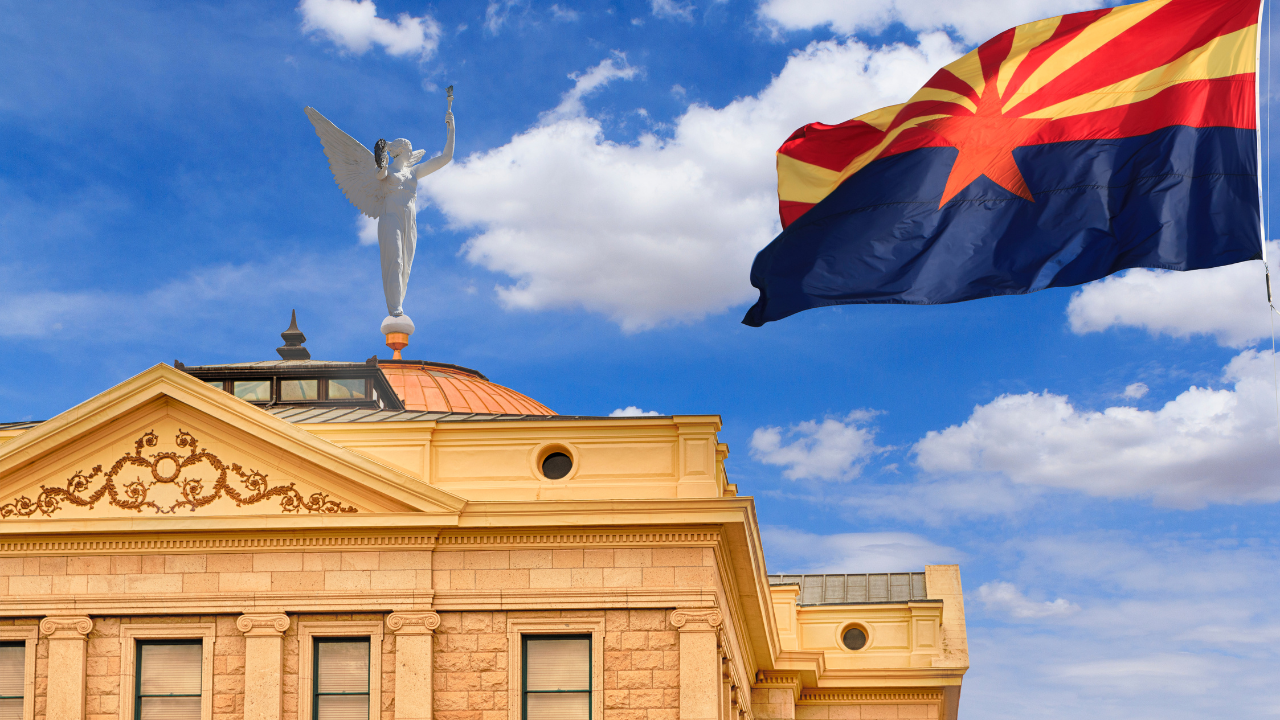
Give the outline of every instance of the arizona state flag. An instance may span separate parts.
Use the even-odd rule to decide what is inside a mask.
[[[853,303],[946,303],[1081,284],[1127,268],[1201,269],[1255,259],[1260,253],[1255,83],[1259,0],[1150,0],[1137,4],[1061,16],[1011,28],[936,73],[907,103],[878,110],[836,126],[814,123],[797,130],[777,152],[780,209],[784,230],[755,260],[750,279],[762,296],[742,322],[755,327],[813,307]]]

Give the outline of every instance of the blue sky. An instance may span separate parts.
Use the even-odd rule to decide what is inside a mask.
[[[964,718],[1078,717],[1175,718],[1275,716],[1280,626],[1269,606],[1280,564],[1275,522],[1280,480],[1274,377],[1260,262],[1182,275],[1136,272],[1083,287],[937,307],[848,307],[810,311],[758,330],[738,324],[753,295],[746,276],[752,257],[777,231],[772,151],[803,122],[837,122],[908,97],[935,69],[1010,24],[1098,6],[1096,0],[659,0],[627,2],[390,2],[121,2],[0,2],[0,420],[47,419],[158,362],[210,363],[270,359],[294,307],[314,357],[347,361],[383,354],[377,252],[334,182],[303,107],[311,104],[362,142],[405,136],[434,155],[444,143],[444,86],[456,85],[457,161],[421,184],[418,251],[405,308],[418,325],[407,355],[470,366],[567,414],[607,414],[618,409],[723,415],[731,478],[759,501],[771,571],[886,571],[959,561],[964,577],[973,668],[964,682]]]

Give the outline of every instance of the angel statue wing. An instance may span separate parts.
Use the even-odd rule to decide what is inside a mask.
[[[305,110],[323,144],[324,151],[330,162],[330,167],[337,184],[351,203],[364,214],[372,218],[377,218],[384,212],[384,203],[387,193],[386,184],[380,182],[377,177],[378,170],[373,154],[359,142],[340,129],[312,107],[306,107]]]

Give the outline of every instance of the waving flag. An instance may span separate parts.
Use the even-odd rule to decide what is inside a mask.
[[[907,103],[878,110],[838,125],[809,124],[795,132],[777,152],[780,208],[784,231],[756,257],[750,278],[762,295],[743,322],[754,327],[814,307],[854,303],[945,303],[1081,284],[1127,268],[1201,269],[1255,259],[1262,250],[1259,220],[1255,94],[1258,0],[1150,0],[1142,3],[1051,18],[1009,29],[936,73]]]

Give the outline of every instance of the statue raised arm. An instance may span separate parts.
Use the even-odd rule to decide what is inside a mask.
[[[448,164],[453,156],[455,135],[454,118],[450,109],[446,114],[447,138],[443,154],[421,163],[425,150],[414,150],[407,139],[400,138],[390,142],[378,141],[379,158],[313,108],[307,107],[306,112],[321,140],[336,182],[351,203],[367,216],[377,219],[383,283],[388,315],[382,324],[382,330],[392,343],[391,334],[404,334],[402,348],[414,328],[412,321],[404,314],[403,305],[416,246],[416,192],[418,180]],[[451,106],[453,90],[450,86],[449,100]],[[393,347],[398,357],[400,348]]]

